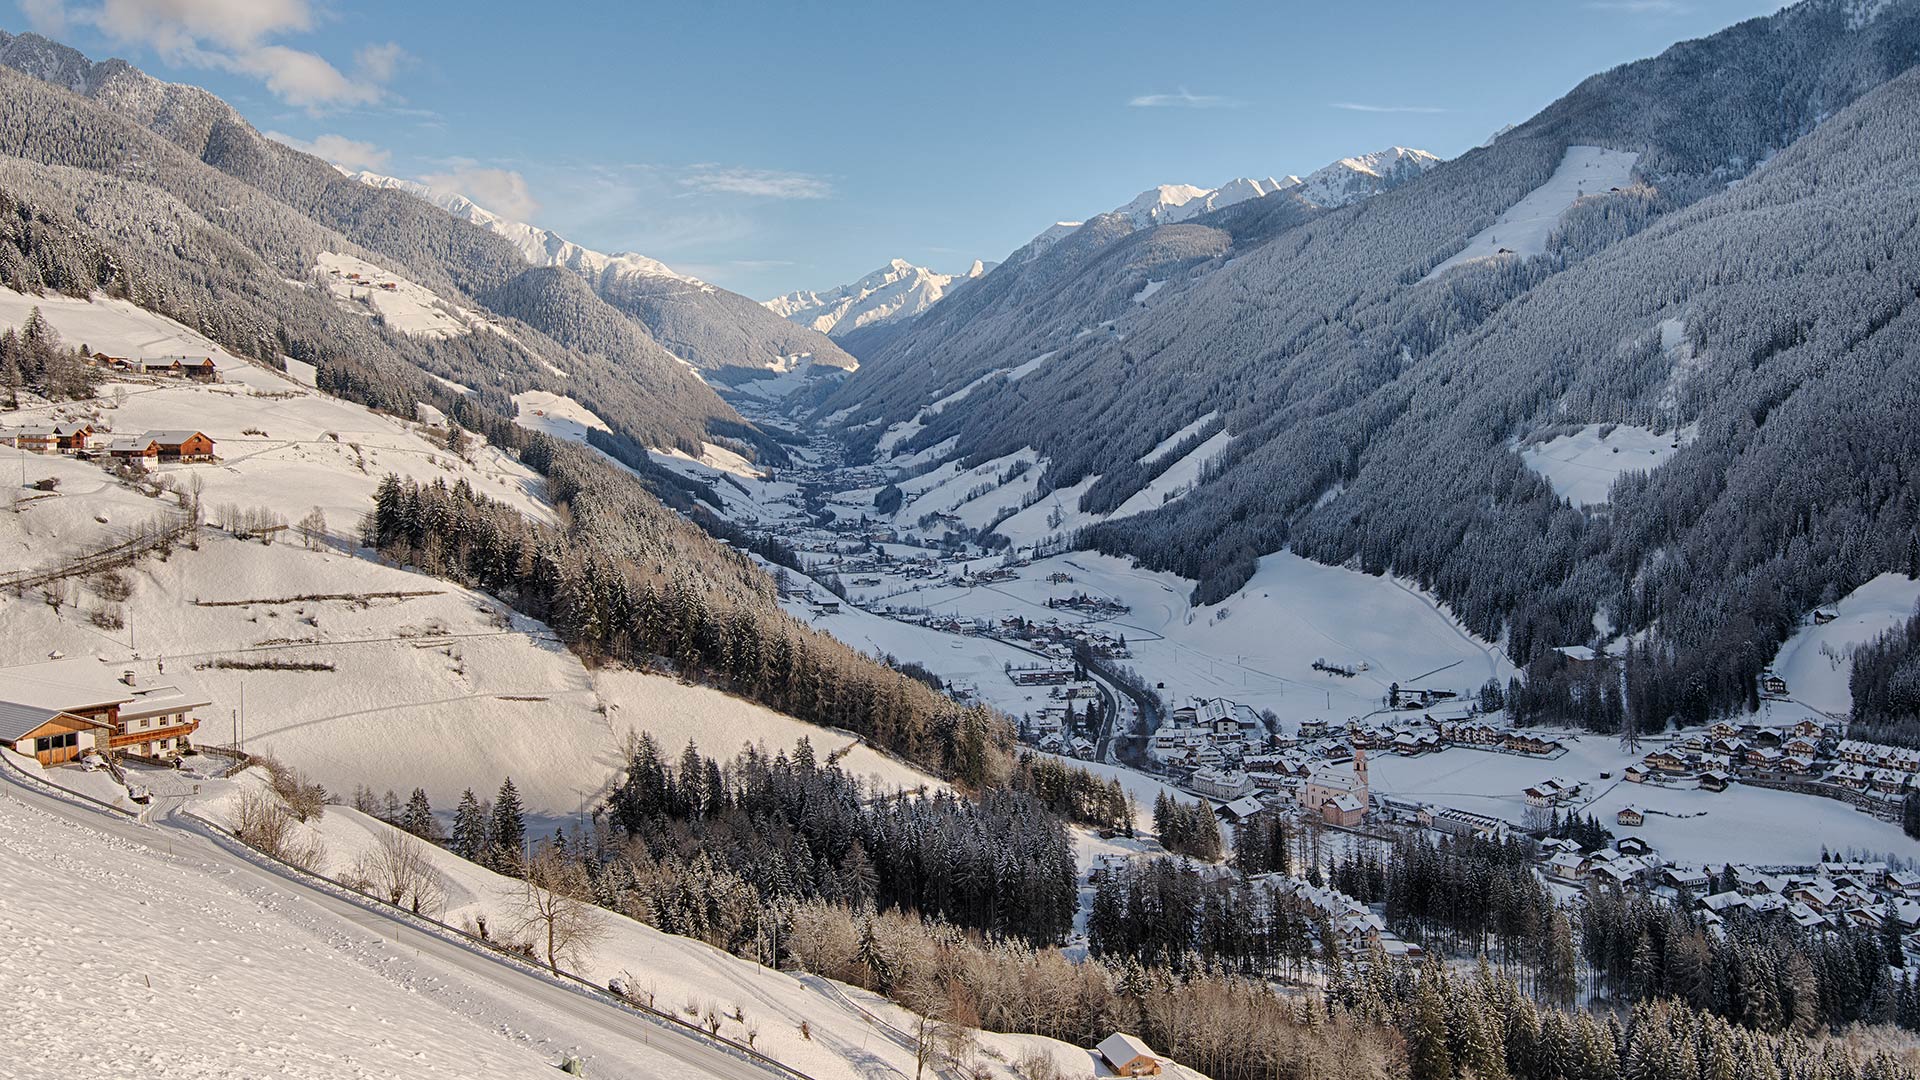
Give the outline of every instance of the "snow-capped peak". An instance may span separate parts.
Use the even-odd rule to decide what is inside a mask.
[[[977,260],[962,274],[942,274],[895,257],[886,265],[850,284],[823,291],[799,290],[763,302],[763,306],[786,319],[833,337],[861,327],[918,315],[958,285],[982,276],[995,265]]]
[[[1302,198],[1318,206],[1336,208],[1348,205],[1402,184],[1440,163],[1441,159],[1425,151],[1395,146],[1383,150],[1341,159],[1308,175],[1293,190]]]
[[[561,267],[589,277],[611,276],[616,279],[631,277],[665,277],[711,289],[701,280],[677,272],[658,260],[633,252],[607,254],[577,245],[546,229],[502,217],[483,208],[464,195],[413,181],[362,171],[346,174],[367,186],[403,191],[422,199],[510,241],[531,265]]]
[[[1331,209],[1344,206],[1399,185],[1439,163],[1440,158],[1424,151],[1396,146],[1339,160],[1303,178],[1291,175],[1278,179],[1236,178],[1212,189],[1183,184],[1161,185],[1147,190],[1109,213],[1127,217],[1138,228],[1182,222],[1234,204],[1291,190],[1313,204]],[[1065,237],[1084,224],[1079,221],[1059,221],[1036,236],[1029,246],[1036,253]]]

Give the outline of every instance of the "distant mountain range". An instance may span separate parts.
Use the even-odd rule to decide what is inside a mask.
[[[987,273],[997,264],[974,261],[966,271],[956,274],[943,274],[896,258],[881,268],[850,284],[819,292],[798,290],[764,302],[763,306],[781,317],[836,338],[861,328],[918,316],[947,294]]]

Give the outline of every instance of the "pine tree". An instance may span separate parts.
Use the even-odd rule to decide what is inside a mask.
[[[402,813],[399,824],[404,830],[436,844],[441,838],[439,825],[433,814],[426,794],[422,788],[415,788]]]
[[[504,781],[495,799],[490,830],[490,853],[487,864],[497,872],[517,877],[521,872],[525,851],[525,826],[523,810],[514,784],[509,776]]]
[[[470,788],[464,790],[455,811],[453,827],[451,849],[463,858],[472,861],[481,861],[486,855],[491,846],[491,820]]]

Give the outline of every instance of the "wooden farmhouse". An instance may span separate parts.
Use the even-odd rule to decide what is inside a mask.
[[[177,756],[189,748],[189,737],[200,724],[193,712],[212,703],[189,688],[169,682],[142,680],[129,671],[113,672],[95,660],[74,658],[0,669],[0,743],[18,753],[35,757],[42,766],[62,765],[90,750],[158,759]]]

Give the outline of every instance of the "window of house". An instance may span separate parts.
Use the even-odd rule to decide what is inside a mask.
[[[74,747],[78,745],[78,735],[75,731],[36,739],[36,752],[46,752]]]

